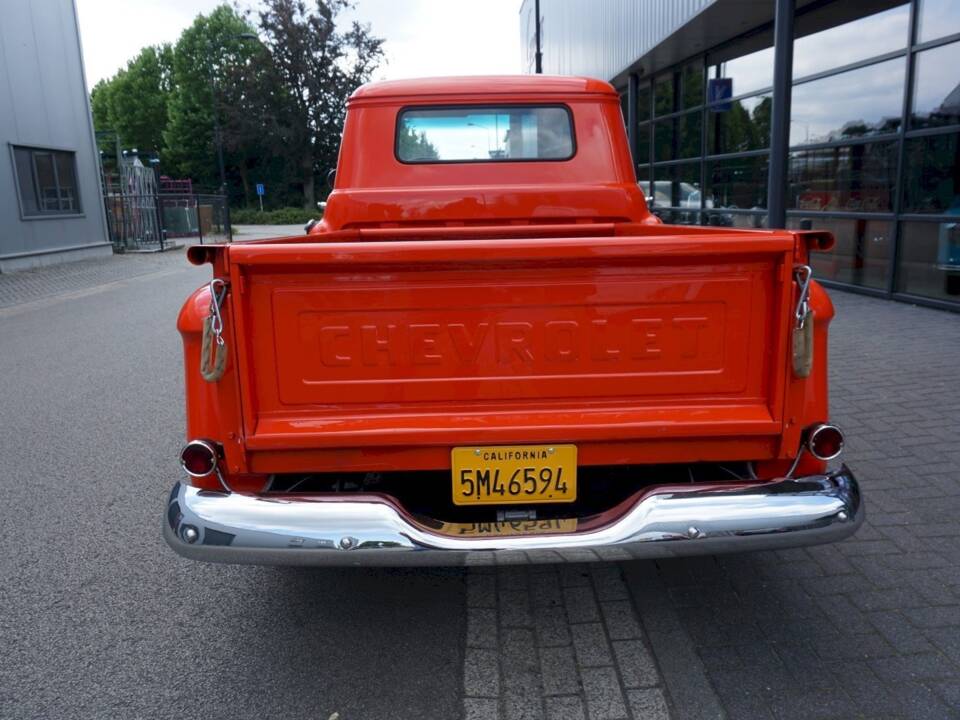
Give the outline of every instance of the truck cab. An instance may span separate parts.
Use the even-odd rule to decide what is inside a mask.
[[[211,282],[190,296],[177,319],[184,345],[187,421],[182,478],[171,491],[163,527],[168,544],[188,558],[237,563],[348,565],[419,565],[659,557],[789,547],[834,541],[854,533],[864,517],[859,487],[850,469],[838,463],[844,436],[828,415],[827,340],[833,305],[810,271],[808,253],[832,248],[830,233],[665,225],[650,213],[635,177],[617,94],[609,84],[585,77],[510,76],[392,81],[361,86],[349,100],[335,182],[322,218],[302,236],[190,248],[190,261],[211,266]]]

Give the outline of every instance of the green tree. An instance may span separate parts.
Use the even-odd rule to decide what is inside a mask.
[[[97,130],[114,130],[119,136],[121,144],[125,147],[159,152],[163,145],[163,133],[167,125],[168,105],[170,99],[173,52],[169,44],[156,47],[146,47],[121,70],[108,80],[100,80],[91,92],[91,102],[94,124]]]
[[[368,78],[382,58],[382,39],[372,35],[369,27],[355,22],[345,32],[337,31],[336,16],[351,4],[346,0],[317,0],[309,10],[305,0],[265,0],[265,9],[258,14],[261,35],[271,52],[272,62],[271,72],[281,90],[276,96],[279,133],[291,168],[298,176],[304,208],[313,208],[316,199],[315,182],[316,175],[334,166],[338,153],[347,97]]]
[[[436,148],[427,138],[424,132],[418,133],[406,123],[398,131],[397,144],[400,157],[404,159],[427,160],[434,160],[439,159],[439,154]]]
[[[253,29],[243,17],[227,5],[221,5],[208,15],[198,15],[193,24],[182,33],[173,50],[173,85],[168,110],[168,123],[163,135],[167,152],[162,162],[178,174],[192,178],[200,186],[211,188],[219,186],[215,129],[215,111],[222,127],[230,122],[229,114],[240,111],[228,102],[230,90],[225,80],[233,75],[233,67],[247,65],[258,52],[258,43],[249,41],[239,36],[252,33]],[[237,158],[226,156],[224,164],[235,167]]]

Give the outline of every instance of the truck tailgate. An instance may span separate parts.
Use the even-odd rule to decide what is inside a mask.
[[[228,247],[240,396],[247,451],[605,440],[683,437],[716,438],[775,436],[781,429],[794,240],[790,234],[729,234],[486,240],[248,244]]]

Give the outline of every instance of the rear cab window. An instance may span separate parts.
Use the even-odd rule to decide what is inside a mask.
[[[471,105],[404,109],[398,115],[395,150],[398,161],[405,163],[506,162],[525,161],[562,161],[572,158],[576,150],[571,111],[563,105],[485,106]]]

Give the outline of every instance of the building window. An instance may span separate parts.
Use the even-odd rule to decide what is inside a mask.
[[[687,64],[682,68],[681,75],[681,100],[683,109],[688,109],[700,106],[704,103],[704,68],[702,58]]]
[[[950,133],[907,139],[906,144],[906,158],[904,178],[902,183],[904,188],[903,211],[911,213],[960,214],[960,133]]]
[[[16,146],[12,146],[22,212],[23,217],[35,217],[78,214],[82,212],[77,185],[75,152]]]
[[[742,157],[708,162],[706,168],[707,193],[708,207],[728,209],[745,209],[758,210],[766,207],[767,197],[767,176],[769,161],[767,155],[760,156]]]
[[[795,229],[818,229],[832,232],[836,240],[836,246],[828,253],[815,252],[811,254],[810,262],[816,277],[850,284],[878,289],[885,289],[890,260],[893,235],[893,224],[889,221],[858,218],[853,219],[816,216],[806,217],[800,216],[788,218],[788,227]]]
[[[726,78],[731,80],[731,97],[737,97],[768,88],[773,84],[773,60],[774,52],[771,46],[745,55],[737,56],[711,55],[707,57],[708,69],[708,77],[713,78]]]
[[[892,141],[879,143],[866,143],[790,152],[788,178],[790,207],[810,211],[885,212],[892,211],[897,157],[897,142]]]
[[[637,105],[636,109],[637,115],[637,121],[641,123],[651,119],[651,89],[649,83],[642,83],[638,85],[637,94]]]
[[[700,146],[702,115],[700,111],[695,111],[683,115],[660,121],[654,123],[654,158],[655,162],[692,158],[700,154]]]
[[[768,93],[713,106],[708,109],[707,152],[711,155],[726,154],[764,149],[769,146],[772,95]]]
[[[953,221],[943,222],[902,222],[899,254],[898,291],[906,293],[956,302],[960,299],[960,224]]]
[[[641,124],[637,129],[636,156],[636,163],[642,165],[649,163],[650,159],[650,124]]]
[[[654,109],[656,117],[672,113],[675,109],[674,79],[672,72],[659,77],[654,84]]]
[[[909,3],[796,39],[794,46],[793,75],[798,78],[844,66],[889,53],[903,50],[908,44]],[[902,81],[902,75],[889,78],[896,82]]]
[[[914,88],[910,123],[913,128],[935,127],[960,123],[960,42],[917,53],[914,70]]]
[[[925,42],[960,32],[960,12],[958,12],[956,0],[919,0],[918,32],[917,42]]]
[[[795,86],[793,90],[790,136],[790,146],[848,140],[869,135],[896,133],[901,122],[905,60],[901,57]]]

